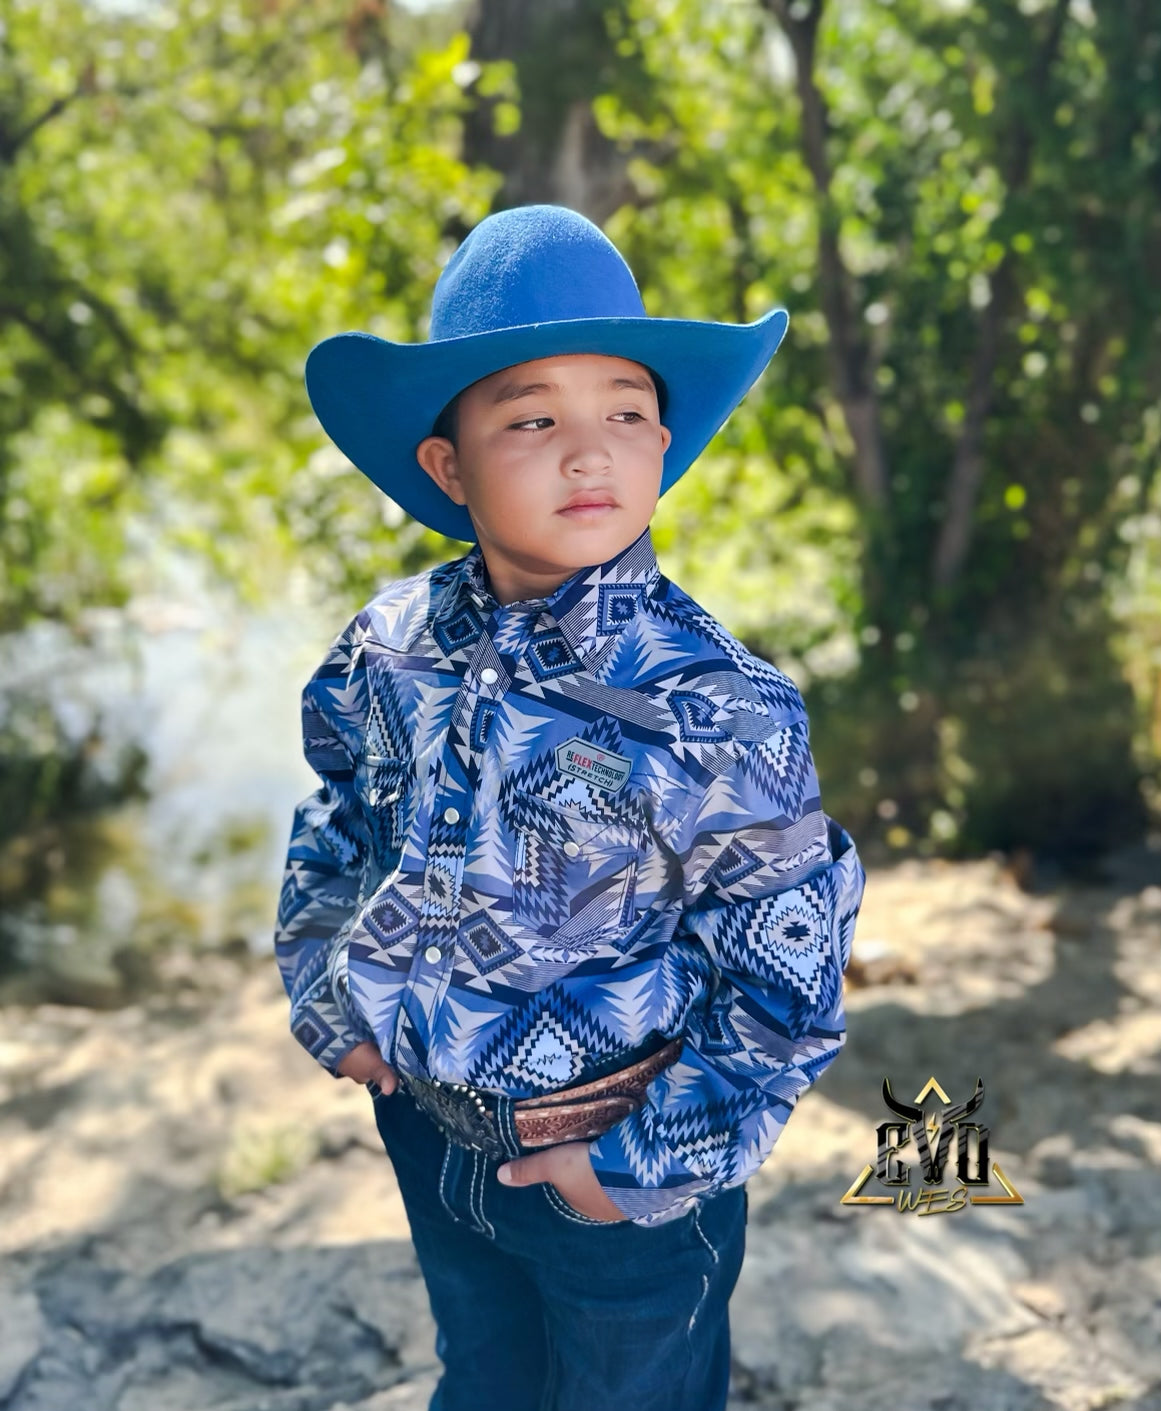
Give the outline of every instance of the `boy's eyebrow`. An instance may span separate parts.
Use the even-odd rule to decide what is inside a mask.
[[[512,401],[534,393],[559,392],[563,390],[559,384],[550,382],[512,383],[508,382],[501,385],[492,399],[494,405]],[[632,376],[617,376],[609,379],[604,385],[604,390],[634,389],[644,391],[654,391],[654,384],[647,375],[634,375]]]

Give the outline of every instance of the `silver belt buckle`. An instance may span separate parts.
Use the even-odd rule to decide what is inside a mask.
[[[479,1091],[469,1084],[449,1083],[436,1079],[424,1080],[407,1078],[408,1088],[417,1103],[451,1140],[464,1147],[497,1158],[505,1158],[507,1154],[500,1137],[494,1114],[488,1107]]]

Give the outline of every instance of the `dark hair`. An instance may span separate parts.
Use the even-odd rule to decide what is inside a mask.
[[[458,407],[463,394],[463,388],[440,412],[433,423],[431,435],[446,438],[455,448],[458,434]],[[654,384],[659,406],[659,417],[664,418],[667,400],[667,391],[664,381],[652,369],[646,368]]]
[[[460,400],[463,394],[462,389],[439,413],[433,424],[431,435],[447,438],[455,448],[458,432],[458,409]]]
[[[653,382],[658,402],[659,414],[659,419],[663,421],[667,403],[667,388],[662,378],[650,368],[646,366],[646,370]]]

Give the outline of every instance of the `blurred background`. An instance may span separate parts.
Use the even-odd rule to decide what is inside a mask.
[[[872,875],[848,979],[851,1045],[753,1183],[732,1406],[890,1408],[1018,1408],[1161,1407],[1161,171],[1161,5],[1142,0],[0,0],[0,1251],[21,1256],[0,1278],[0,1403],[14,1411],[239,1411],[422,1407],[435,1370],[404,1221],[359,1089],[332,1083],[293,1042],[271,951],[275,907],[293,805],[318,784],[301,758],[300,691],[334,636],[380,585],[466,551],[410,521],[326,442],[301,380],[310,346],[343,329],[423,340],[432,286],[451,251],[488,211],[541,200],[571,205],[601,224],[632,264],[650,314],[745,322],[782,303],[792,314],[783,349],[696,466],[660,503],[653,531],[663,570],[804,689],[825,809],[853,832]],[[870,1216],[837,1203],[872,1152],[884,1074],[905,1100],[933,1076],[959,1101],[983,1073],[995,1154],[1029,1204],[948,1223]],[[900,1351],[925,1373],[900,1381]]]
[[[1025,873],[1080,875],[1157,825],[1161,786],[1161,11],[1146,3],[1098,7],[1083,0],[909,0],[825,5],[817,0],[498,0],[479,5],[340,0],[4,0],[0,33],[0,622],[4,663],[0,726],[0,967],[71,968],[81,931],[90,990],[124,991],[173,940],[264,945],[291,805],[315,784],[300,760],[296,695],[336,630],[381,583],[465,551],[407,519],[328,444],[308,408],[301,371],[311,344],[345,328],[419,340],[441,263],[487,211],[530,201],[564,202],[600,223],[629,259],[652,314],[748,322],[779,302],[792,312],[784,348],[698,465],[660,505],[654,534],[665,570],[806,691],[825,805],[874,858],[1003,854]]]

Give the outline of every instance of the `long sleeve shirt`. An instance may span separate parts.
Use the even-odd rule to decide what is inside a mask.
[[[588,1145],[600,1185],[629,1219],[646,1226],[679,1217],[691,1203],[747,1180],[771,1150],[798,1098],[836,1057],[845,1040],[843,978],[866,877],[850,835],[822,811],[802,695],[784,673],[752,653],[659,569],[649,529],[606,563],[578,570],[548,596],[501,605],[492,594],[478,543],[461,558],[383,587],[337,637],[302,693],[304,750],[322,785],[295,809],[274,942],[295,1037],[330,1073],[357,1043],[369,1040],[400,1071],[526,1098],[563,1088],[655,1036],[684,1037],[678,1061],[650,1083],[643,1106]]]

